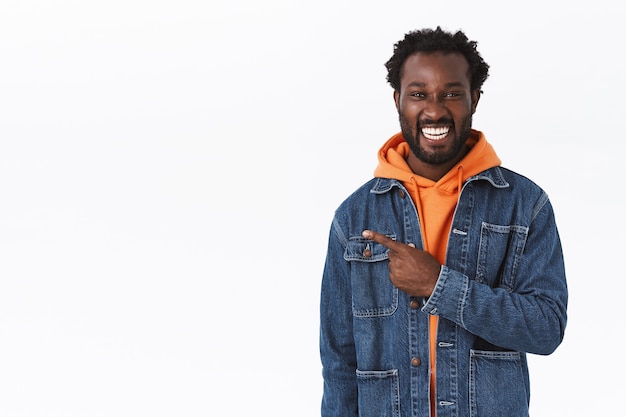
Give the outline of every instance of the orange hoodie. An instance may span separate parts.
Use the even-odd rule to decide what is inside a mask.
[[[459,194],[465,180],[489,168],[500,165],[500,160],[482,132],[476,130],[472,130],[466,144],[471,148],[467,155],[443,176],[440,180],[436,182],[413,173],[406,161],[410,151],[401,133],[396,134],[385,143],[378,153],[378,165],[374,173],[376,177],[397,179],[402,182],[410,194],[417,208],[421,225],[424,250],[433,255],[443,265],[445,261],[447,242]],[[429,338],[430,342],[430,355],[429,360],[431,372],[430,379],[431,416],[435,417],[436,403],[435,381],[436,357],[436,332],[438,320],[438,316],[430,316]]]

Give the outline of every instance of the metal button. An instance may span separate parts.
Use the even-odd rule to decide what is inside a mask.
[[[411,300],[410,305],[411,308],[414,309],[418,309],[420,305],[420,303],[416,300]]]
[[[370,248],[370,244],[368,243],[362,254],[366,258],[368,258],[372,256],[372,252]]]
[[[411,365],[416,367],[421,365],[421,359],[418,357],[413,357],[411,360]]]

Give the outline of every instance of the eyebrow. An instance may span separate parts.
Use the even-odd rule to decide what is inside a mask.
[[[445,88],[459,87],[463,87],[464,86],[462,82],[451,82],[445,84]],[[407,85],[407,87],[422,87],[422,88],[426,87],[426,84],[422,82],[412,82]]]

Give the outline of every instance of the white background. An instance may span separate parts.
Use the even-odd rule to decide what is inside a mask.
[[[504,163],[538,182],[551,195],[563,241],[570,289],[569,325],[563,345],[550,357],[531,356],[532,416],[615,415],[624,394],[623,325],[623,182],[622,177],[624,72],[621,8],[613,1],[440,2],[319,0],[315,2],[264,1],[124,0],[94,1],[0,0],[0,417],[245,416],[318,416],[322,382],[317,343],[319,286],[332,210],[358,185],[370,178],[376,163],[376,151],[399,127],[384,67],[395,43],[409,30],[439,25],[448,30],[464,29],[492,67],[473,125],[486,134]]]

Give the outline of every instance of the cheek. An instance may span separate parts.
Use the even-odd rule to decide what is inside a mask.
[[[465,103],[453,109],[451,107],[451,113],[455,120],[462,121],[469,117],[473,115],[475,111],[475,107],[470,103]]]
[[[407,104],[401,105],[400,109],[401,115],[402,113],[406,119],[410,120],[416,120],[421,110],[419,106],[415,104],[411,103]]]

